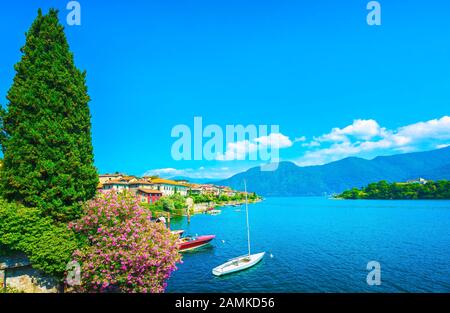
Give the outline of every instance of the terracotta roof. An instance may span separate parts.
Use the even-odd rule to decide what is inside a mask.
[[[123,181],[113,180],[109,180],[111,181],[104,182],[103,185],[128,185],[128,183]]]
[[[162,192],[158,190],[156,190],[145,188],[140,188],[137,190],[143,193],[150,194],[162,194]]]
[[[171,180],[165,179],[153,179],[151,182],[155,184],[165,184],[181,186],[186,186],[186,184],[185,184]]]
[[[144,185],[142,184],[148,185],[152,185],[152,183],[145,180],[136,180],[138,181],[133,181],[129,182],[130,185],[137,184],[137,185],[141,184]]]

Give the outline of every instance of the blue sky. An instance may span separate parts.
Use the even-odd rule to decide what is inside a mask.
[[[450,143],[450,29],[450,3],[439,0],[421,1],[380,1],[382,8],[382,26],[367,26],[367,0],[253,1],[223,1],[216,0],[180,1],[93,1],[81,0],[81,26],[66,26],[66,33],[78,67],[87,71],[87,80],[91,102],[95,163],[101,173],[119,171],[139,175],[146,172],[195,177],[223,177],[259,164],[260,160],[175,161],[170,152],[175,139],[171,137],[171,129],[178,124],[193,126],[194,116],[202,116],[204,124],[280,125],[278,139],[282,140],[281,158],[302,165],[321,164],[349,156],[371,157],[402,152],[426,150],[444,146]],[[7,105],[5,97],[14,76],[13,65],[20,60],[20,47],[24,44],[25,34],[40,7],[46,12],[50,6],[60,9],[60,20],[65,24],[67,0],[23,1],[2,4],[0,15],[0,31],[2,42],[0,53],[0,104]]]

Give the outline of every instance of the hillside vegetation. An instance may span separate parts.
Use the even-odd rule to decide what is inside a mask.
[[[355,188],[346,191],[337,196],[337,198],[348,199],[381,199],[385,200],[389,199],[396,200],[411,200],[424,199],[428,200],[433,199],[450,199],[450,181],[443,180],[435,182],[430,181],[425,184],[413,183],[389,183],[385,181],[381,181],[377,183],[371,183],[366,187],[361,189]]]

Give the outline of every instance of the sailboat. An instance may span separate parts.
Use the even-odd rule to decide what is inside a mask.
[[[250,235],[249,221],[248,212],[248,204],[246,183],[244,179],[245,196],[246,214],[247,229],[248,249],[248,254],[234,258],[229,260],[225,263],[213,269],[212,272],[215,276],[220,276],[244,270],[253,266],[260,262],[264,256],[265,252],[255,254],[251,254]]]

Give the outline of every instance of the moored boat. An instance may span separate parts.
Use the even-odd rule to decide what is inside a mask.
[[[184,237],[179,239],[179,248],[180,252],[183,252],[192,250],[200,248],[210,243],[215,237],[215,235],[204,235],[206,236],[190,237]]]
[[[216,267],[212,270],[213,275],[220,276],[244,270],[253,266],[262,260],[261,259],[265,256],[265,252],[255,254],[251,254],[250,236],[250,232],[248,210],[248,204],[247,193],[246,182],[244,179],[245,200],[246,216],[247,232],[248,254],[238,257],[232,259],[223,264]]]
[[[212,273],[217,276],[220,276],[240,271],[248,268],[256,264],[261,261],[265,254],[265,252],[251,255],[246,255],[232,259],[225,263],[213,269]]]

